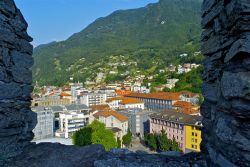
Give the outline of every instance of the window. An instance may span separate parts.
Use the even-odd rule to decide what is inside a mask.
[[[196,138],[197,137],[197,133],[195,133]]]
[[[192,132],[192,136],[194,136],[194,132]]]
[[[195,143],[197,143],[197,139],[195,139]]]
[[[194,148],[194,145],[192,143],[191,147]]]

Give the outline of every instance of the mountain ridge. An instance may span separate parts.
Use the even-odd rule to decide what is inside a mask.
[[[114,55],[132,54],[140,50],[154,50],[158,57],[165,62],[169,61],[182,52],[187,52],[184,45],[191,43],[191,47],[192,52],[197,51],[199,47],[199,37],[201,30],[199,25],[200,21],[200,10],[201,0],[162,0],[157,3],[152,3],[144,7],[135,9],[121,10],[116,11],[105,17],[96,19],[93,23],[89,24],[86,28],[79,32],[74,34],[64,41],[54,43],[35,48],[34,53],[35,65],[34,63],[33,72],[34,80],[42,84],[52,84],[59,85],[67,82],[70,76],[75,76],[79,70],[71,71],[65,71],[71,66],[84,57],[85,61],[81,66],[90,66],[91,64],[100,63],[101,59],[105,59],[109,56]],[[89,76],[81,74],[81,76],[75,77],[84,82]],[[145,53],[143,52],[147,57],[150,53]],[[136,60],[137,56],[131,58]]]

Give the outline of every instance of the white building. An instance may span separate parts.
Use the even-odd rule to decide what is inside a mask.
[[[97,105],[99,105],[106,104],[107,96],[105,93],[84,93],[79,96],[78,97],[78,103],[80,104],[84,104],[88,106]]]
[[[57,137],[70,138],[74,132],[86,126],[89,122],[90,113],[90,109],[85,105],[81,105],[74,104],[70,105],[65,106],[64,111],[65,112],[59,113],[59,129],[56,133],[56,135]]]
[[[50,138],[54,136],[54,116],[53,112],[50,107],[46,107],[36,106],[38,107],[33,107],[32,110],[34,112],[36,112],[37,116],[37,122],[36,126],[33,130],[34,136],[34,140],[38,140],[48,138]]]
[[[116,94],[115,92],[108,93],[107,91],[106,93],[102,92],[95,92],[93,93],[84,93],[79,96],[78,97],[78,103],[80,104],[84,104],[88,106],[99,105],[101,105],[106,104],[106,100],[109,98],[111,98],[117,95]]]
[[[78,97],[80,90],[81,92],[81,88],[83,88],[83,84],[81,83],[73,83],[71,86],[71,92],[72,100],[75,101],[77,100],[77,95]]]
[[[165,84],[165,88],[166,87],[170,89],[174,88],[176,83],[180,80],[178,79],[167,79],[167,84]]]
[[[150,93],[150,89],[149,89],[145,86],[133,86],[132,91],[139,93]]]
[[[136,98],[120,97],[113,97],[115,98],[111,98],[106,101],[107,103],[110,107],[110,108],[115,109],[122,109],[131,108],[144,109],[144,102],[141,100],[136,99]]]

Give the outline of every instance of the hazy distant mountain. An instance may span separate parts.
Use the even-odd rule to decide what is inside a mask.
[[[160,0],[160,2],[154,4],[150,4],[142,8],[127,10],[119,10],[106,17],[100,18],[95,21],[86,28],[80,32],[72,35],[69,39],[61,42],[55,42],[35,48],[34,53],[35,63],[33,69],[33,73],[34,79],[43,84],[61,84],[65,82],[72,76],[77,79],[83,81],[87,78],[91,77],[91,74],[96,73],[95,68],[109,59],[109,56],[126,55],[131,59],[139,63],[145,62],[145,67],[150,66],[150,62],[155,60],[159,61],[159,65],[164,65],[176,61],[176,56],[184,52],[189,53],[199,50],[199,36],[201,31],[200,26],[200,8],[202,0]],[[143,64],[138,68],[144,68]],[[89,70],[91,70],[90,75]]]

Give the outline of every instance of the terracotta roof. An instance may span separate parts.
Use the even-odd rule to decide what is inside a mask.
[[[173,107],[177,107],[179,112],[181,112],[187,114],[191,114],[198,113],[199,111],[199,106],[193,104],[189,102],[183,101],[176,101],[178,102],[174,103]]]
[[[121,114],[116,111],[110,109],[106,109],[103,111],[101,111],[95,114],[94,113],[94,117],[99,118],[100,116],[107,117],[105,118],[112,116],[121,121],[122,122],[128,121],[128,117],[125,116]]]
[[[176,107],[198,107],[198,106],[191,103],[191,102],[182,101],[178,101],[176,102],[175,102],[173,106]]]
[[[135,98],[128,98],[124,97],[122,101],[120,103],[125,105],[126,104],[137,104],[144,103],[144,102]]]
[[[115,92],[119,95],[128,95],[132,93],[131,91],[123,90],[116,90]]]
[[[126,95],[126,97],[130,97],[143,98],[153,99],[168,100],[180,100],[180,95],[181,95],[180,93],[172,92],[158,92],[156,93],[147,93],[149,94],[143,93],[132,93],[128,95]]]
[[[124,97],[112,97],[114,98],[110,98],[105,101],[108,103],[114,101],[120,100],[121,101],[122,101]]]
[[[110,109],[109,105],[94,105],[90,107],[92,111],[104,111],[106,109]]]
[[[135,98],[123,97],[113,97],[115,98],[111,98],[106,101],[107,102],[109,103],[110,102],[118,100],[120,101],[120,104],[124,104],[122,105],[129,104],[135,104],[144,103],[144,102]]]
[[[65,92],[61,92],[60,95],[61,97],[66,96],[70,96],[72,95]]]

